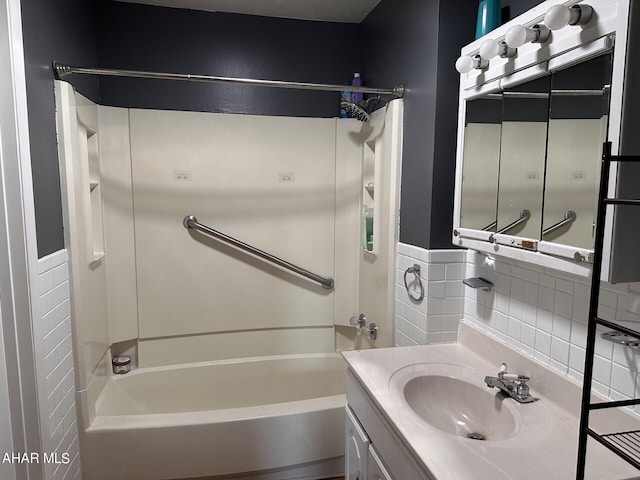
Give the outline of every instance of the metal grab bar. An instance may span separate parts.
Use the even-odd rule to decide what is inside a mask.
[[[557,223],[543,230],[542,235],[543,238],[548,235],[554,232],[565,225],[569,224],[576,220],[577,215],[574,211],[570,210],[565,212],[564,219]]]
[[[334,286],[334,280],[330,277],[322,277],[261,250],[227,235],[212,229],[211,228],[199,223],[196,217],[191,214],[183,218],[183,226],[187,229],[194,229],[220,240],[230,244],[240,249],[248,252],[270,262],[280,266],[319,283],[326,289],[332,289]]]
[[[482,229],[482,231],[493,231],[495,230],[497,225],[497,221],[494,221]]]
[[[521,224],[526,222],[530,218],[531,214],[528,209],[523,209],[520,213],[520,217],[515,221],[503,228],[496,232],[498,234],[502,234],[506,233]]]

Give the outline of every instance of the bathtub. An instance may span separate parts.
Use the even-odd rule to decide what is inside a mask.
[[[95,404],[96,415],[82,437],[83,480],[156,480],[194,478],[249,478],[254,479],[323,478],[342,475],[344,449],[345,363],[338,354],[308,354],[251,358],[136,369],[127,374],[110,376]]]

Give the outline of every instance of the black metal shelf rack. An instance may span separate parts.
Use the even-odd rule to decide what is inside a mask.
[[[596,432],[589,427],[589,413],[593,410],[629,406],[640,404],[640,398],[618,401],[591,403],[591,396],[593,367],[597,329],[599,325],[606,327],[633,337],[640,338],[640,330],[633,329],[614,321],[609,321],[598,317],[598,310],[603,254],[605,227],[605,221],[608,205],[619,205],[640,206],[640,200],[628,199],[608,198],[607,195],[610,173],[611,162],[640,162],[640,156],[631,156],[611,155],[611,142],[605,142],[603,146],[602,162],[595,235],[593,268],[589,308],[589,320],[588,324],[579,435],[577,470],[576,480],[583,480],[585,473],[587,438],[592,438],[640,470],[640,430],[601,434]]]

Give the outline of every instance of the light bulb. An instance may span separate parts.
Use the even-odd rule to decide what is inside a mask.
[[[469,56],[464,55],[458,58],[455,64],[455,67],[458,72],[462,74],[470,72],[473,69],[474,65],[473,59]]]
[[[544,20],[544,24],[551,30],[558,30],[568,25],[570,21],[570,10],[568,6],[562,5],[554,5],[549,9],[545,15]]]
[[[526,28],[521,25],[515,25],[508,30],[505,38],[505,42],[509,47],[518,48],[528,42],[539,43],[543,43],[549,38],[550,30],[543,25],[536,24],[531,28]]]
[[[505,37],[505,41],[507,45],[513,48],[518,48],[524,45],[525,43],[533,41],[535,38],[535,32],[531,29],[526,28],[521,25],[515,25],[509,29]]]
[[[485,59],[489,59],[493,58],[499,54],[500,48],[499,43],[495,40],[489,39],[484,41],[481,45],[479,49],[479,53],[481,57]]]
[[[488,60],[498,55],[502,58],[510,58],[516,56],[516,49],[510,47],[504,42],[499,42],[495,40],[489,39],[482,43],[480,47],[479,52],[480,57]]]
[[[481,58],[479,54],[472,57],[467,55],[465,55],[458,58],[455,64],[456,69],[459,73],[464,74],[470,72],[473,68],[479,69],[483,69],[487,68],[489,64],[488,60]]]
[[[568,25],[584,25],[590,20],[593,13],[592,7],[588,5],[573,5],[571,8],[564,5],[554,5],[546,12],[544,19],[544,24],[551,30],[558,30]]]

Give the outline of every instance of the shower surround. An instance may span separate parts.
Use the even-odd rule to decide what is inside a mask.
[[[394,101],[364,125],[354,120],[280,117],[130,109],[98,106],[75,94],[65,82],[56,82],[66,240],[70,256],[71,314],[75,334],[76,394],[81,406],[80,446],[83,459],[83,479],[102,479],[109,446],[139,434],[142,440],[132,447],[132,458],[143,459],[152,438],[160,424],[185,440],[174,444],[177,459],[198,436],[189,437],[194,424],[202,424],[207,437],[227,438],[229,451],[241,455],[239,460],[198,465],[186,461],[152,478],[176,479],[206,475],[257,474],[256,478],[287,478],[302,474],[319,475],[340,473],[343,432],[344,385],[333,377],[343,378],[344,366],[339,359],[314,364],[308,357],[331,358],[337,348],[353,346],[354,330],[347,325],[367,297],[359,292],[369,281],[360,279],[368,267],[379,290],[366,293],[393,302],[397,193],[401,135],[402,102]],[[272,358],[288,359],[266,384],[282,385],[282,399],[249,405],[254,427],[274,434],[290,427],[293,442],[307,442],[316,454],[292,456],[289,448],[276,448],[268,460],[258,455],[248,457],[228,428],[249,424],[235,408],[220,407],[214,399],[229,393],[234,381],[251,388],[252,375],[235,375],[239,365],[252,365],[256,372],[268,367]],[[186,215],[195,215],[201,223],[320,275],[334,277],[336,286],[330,290],[182,226]],[[378,170],[376,196],[392,199],[386,209],[379,209],[376,256],[360,250],[360,230],[363,161],[373,157]],[[163,375],[172,377],[154,384],[159,397],[181,396],[176,381],[190,392],[199,391],[198,409],[182,410],[180,401],[169,411],[157,412],[134,394]],[[131,354],[136,368],[129,378],[111,378],[108,367],[112,355]],[[299,377],[323,378],[335,379],[306,398],[295,386]],[[391,316],[381,309],[379,346],[392,345]],[[108,478],[142,478],[134,464]],[[198,372],[223,372],[199,378]],[[199,402],[214,395],[212,405]],[[324,424],[330,428],[316,430],[310,427]],[[388,282],[381,281],[389,265]]]

